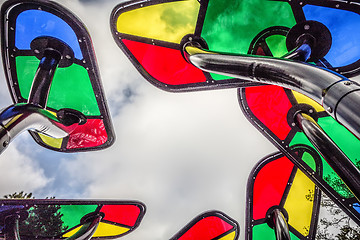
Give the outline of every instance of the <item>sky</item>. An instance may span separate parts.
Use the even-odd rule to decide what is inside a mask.
[[[58,199],[98,199],[137,200],[143,202],[147,207],[147,211],[139,229],[123,238],[130,240],[148,239],[153,240],[170,238],[196,216],[208,210],[220,210],[239,222],[241,235],[239,239],[244,239],[245,202],[247,178],[254,165],[265,156],[276,151],[275,147],[250,124],[243,114],[238,103],[236,89],[183,93],[169,93],[156,88],[146,81],[137,71],[115,43],[110,32],[109,20],[111,11],[122,0],[61,0],[56,1],[69,9],[79,17],[87,27],[92,38],[102,81],[116,135],[116,141],[112,147],[98,152],[65,154],[51,151],[36,144],[28,133],[24,132],[15,139],[0,157],[0,196],[21,191],[32,192],[37,199],[54,196]],[[12,104],[2,67],[0,74],[0,108],[4,108]]]

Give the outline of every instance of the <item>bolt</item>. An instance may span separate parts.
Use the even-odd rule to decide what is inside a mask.
[[[327,110],[327,112],[332,113],[332,111],[333,111],[331,107],[328,107]]]
[[[9,144],[9,142],[7,140],[3,142],[3,147],[6,148]]]

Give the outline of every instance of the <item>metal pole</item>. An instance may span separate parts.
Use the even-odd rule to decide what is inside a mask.
[[[290,234],[288,225],[286,219],[280,209],[274,209],[271,214],[271,220],[274,227],[276,238],[276,240],[290,240]]]
[[[295,116],[296,123],[314,146],[320,153],[326,161],[337,174],[345,184],[358,200],[360,200],[360,171],[333,141],[325,132],[316,122],[313,118],[306,114],[302,113],[297,113]]]
[[[39,107],[35,106],[31,104],[16,104],[11,106],[0,112],[0,155],[14,138],[23,131],[28,130],[33,130],[40,133],[50,136],[54,138],[62,138],[68,136],[68,133],[64,130],[60,128],[60,121],[53,115],[47,111]]]
[[[19,229],[19,220],[20,216],[16,214],[12,215],[11,215],[5,218],[5,223],[4,236],[4,240],[20,240]]]
[[[357,83],[348,79],[341,75],[326,69],[316,67],[316,66],[292,60],[260,56],[240,55],[231,55],[213,52],[201,48],[199,43],[193,41],[189,41],[183,45],[183,52],[185,59],[201,70],[205,71],[256,82],[276,85],[297,91],[309,97],[322,105],[331,116],[351,131],[360,140],[360,85]]]
[[[53,78],[57,67],[61,58],[61,54],[57,51],[52,49],[46,49],[36,72],[31,89],[29,96],[28,103],[33,104],[42,108],[46,107],[48,96]]]

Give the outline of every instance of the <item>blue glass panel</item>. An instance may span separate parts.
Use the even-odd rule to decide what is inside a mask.
[[[358,203],[354,203],[353,206],[354,209],[360,213],[360,204]]]
[[[29,50],[31,41],[37,37],[42,36],[49,36],[57,38],[67,43],[71,47],[74,52],[76,58],[81,60],[83,57],[78,41],[77,37],[75,33],[72,29],[65,21],[58,17],[48,12],[43,11],[39,10],[28,10],[19,14],[16,22],[15,45],[18,49]]]
[[[0,213],[12,210],[18,210],[26,208],[22,205],[3,205],[5,206],[0,206]]]
[[[360,57],[360,16],[356,13],[344,10],[318,6],[310,5],[306,5],[303,9],[307,20],[312,20],[317,21],[322,23],[330,30],[332,37],[332,44],[331,48],[329,52],[324,58],[334,67],[339,67],[348,65],[357,61]]]

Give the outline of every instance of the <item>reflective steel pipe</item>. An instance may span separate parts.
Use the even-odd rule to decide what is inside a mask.
[[[88,219],[83,225],[75,234],[70,237],[69,237],[64,240],[88,240],[92,238],[95,232],[103,217],[104,216],[98,215],[97,215],[92,218]]]
[[[191,64],[204,71],[256,82],[276,85],[300,92],[314,100],[323,106],[331,116],[351,131],[356,137],[360,139],[360,85],[357,83],[348,79],[341,75],[327,69],[321,68],[308,64],[292,60],[261,56],[237,55],[232,55],[213,52],[201,48],[197,42],[189,41],[183,46],[183,53],[185,57]]]
[[[280,209],[274,209],[271,214],[271,220],[273,221],[274,231],[275,229],[276,240],[289,240],[291,239],[290,236],[289,228],[285,217],[281,211]]]
[[[333,141],[317,123],[314,119],[306,114],[302,113],[296,113],[295,119],[297,124],[317,150],[318,150],[325,160],[336,173],[358,200],[360,200],[360,171]]]
[[[58,65],[61,58],[61,54],[57,51],[52,49],[50,50],[46,49],[35,74],[33,82],[29,96],[28,103],[29,103],[45,108],[47,102],[48,96],[53,78]]]
[[[0,155],[4,150],[15,137],[20,133],[25,130],[31,130],[50,136],[54,138],[61,138],[65,137],[69,134],[57,125],[59,121],[56,117],[47,111],[31,104],[17,104],[11,106],[0,112]]]

